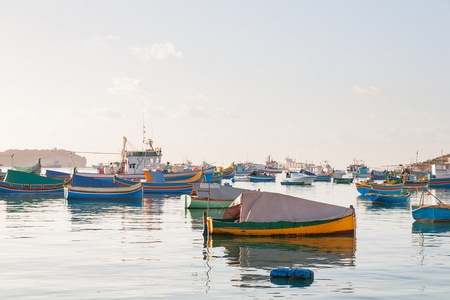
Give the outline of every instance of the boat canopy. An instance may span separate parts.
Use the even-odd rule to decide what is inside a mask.
[[[223,186],[219,184],[211,183],[198,183],[194,185],[194,189],[197,193],[198,198],[208,198],[214,200],[231,200],[235,199],[244,192],[251,192],[251,190],[232,187],[230,186]]]
[[[233,202],[224,212],[223,219],[239,219],[239,222],[278,222],[282,221],[291,222],[302,222],[326,220],[341,218],[354,214],[354,210],[352,207],[348,208],[304,199],[276,193],[264,192],[244,192],[237,198]]]
[[[107,180],[98,179],[86,176],[85,176],[74,174],[72,178],[72,186],[75,187],[101,187],[108,188],[113,187],[111,188],[120,187],[125,187],[124,185],[115,183],[111,181]]]
[[[64,181],[34,174],[35,173],[30,173],[9,169],[6,176],[4,180],[4,182],[21,184],[55,184],[64,183]]]

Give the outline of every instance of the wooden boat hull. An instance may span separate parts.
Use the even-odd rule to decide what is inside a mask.
[[[235,166],[231,165],[233,166],[231,166],[227,168],[222,170],[223,176],[222,178],[225,179],[230,179],[235,177],[236,170]]]
[[[363,184],[357,183],[355,184],[358,192],[362,195],[366,195],[366,194],[371,192],[371,186],[367,184]]]
[[[221,183],[221,181],[223,177],[223,173],[221,172],[214,172],[211,180],[211,183]]]
[[[403,193],[397,194],[385,194],[367,193],[365,196],[369,198],[372,202],[374,204],[401,204],[408,203],[410,198],[410,192],[408,191]]]
[[[143,189],[144,194],[158,194],[162,195],[179,194],[190,194],[193,189],[193,183],[187,182],[179,182],[181,183],[173,182],[165,182],[157,183],[141,182]],[[115,178],[113,182],[127,186],[131,186],[138,183],[134,181],[130,181],[119,178]]]
[[[405,189],[424,188],[428,187],[430,181],[428,180],[425,181],[405,181],[404,186]]]
[[[371,189],[371,193],[386,194],[393,194],[400,193],[404,190],[403,189],[404,184],[381,184],[371,183],[370,185]]]
[[[250,182],[275,182],[275,177],[273,176],[248,176]]]
[[[177,181],[192,181],[192,179],[196,179],[199,173],[202,173],[202,170],[197,170],[193,171],[188,171],[178,172],[168,173],[164,173],[164,175],[166,182]],[[200,180],[196,180],[196,182],[199,182]],[[203,172],[206,173],[206,171]],[[201,175],[200,178],[201,179]]]
[[[333,174],[323,175],[319,175],[321,174],[317,175],[317,178],[313,181],[329,182],[331,181],[332,175]]]
[[[333,179],[334,183],[339,184],[351,184],[353,182],[353,178],[344,178],[340,177],[342,178],[335,178]]]
[[[121,201],[124,200],[142,200],[143,196],[143,190],[141,184],[137,184],[129,187],[112,188],[90,187],[74,187],[70,186],[65,189],[64,195],[67,200],[108,200],[106,201],[117,200]]]
[[[53,194],[57,193],[64,194],[64,184],[22,184],[14,183],[0,182],[0,193],[28,194]]]
[[[412,216],[416,221],[425,222],[450,222],[450,205],[412,205]]]
[[[182,195],[181,198],[182,203],[183,203],[185,208],[192,208],[207,209],[208,207],[212,209],[220,209],[229,207],[230,205],[234,200],[235,199],[223,200],[212,199],[202,198],[192,197],[188,195]]]
[[[350,215],[343,218],[322,221],[300,222],[288,222],[284,221],[272,223],[260,223],[248,222],[238,223],[228,220],[220,220],[208,218],[208,229],[211,235],[229,235],[252,236],[261,236],[284,235],[294,236],[311,235],[334,234],[338,234],[342,233],[353,234],[356,228],[356,219],[354,215]]]
[[[450,178],[431,178],[429,183],[429,187],[432,188],[450,188]]]

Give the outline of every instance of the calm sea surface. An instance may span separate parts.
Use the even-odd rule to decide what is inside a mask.
[[[204,243],[202,232],[202,210],[185,210],[178,196],[168,197],[146,197],[142,203],[66,202],[62,196],[36,197],[0,195],[0,299],[142,299],[170,297],[174,299],[194,299],[239,298],[262,299],[278,298],[293,299],[306,296],[311,298],[416,299],[448,299],[450,292],[450,224],[437,225],[416,223],[411,216],[410,205],[390,206],[374,205],[367,199],[360,197],[354,185],[338,185],[331,183],[315,183],[311,186],[282,186],[279,181],[283,175],[278,175],[277,183],[261,183],[235,182],[233,186],[283,193],[308,199],[345,206],[353,205],[356,210],[358,226],[355,237],[242,238],[214,237],[208,243]],[[313,282],[270,281],[270,269],[279,267],[302,267],[312,269],[316,274]],[[430,190],[445,202],[450,203],[450,191]],[[422,192],[412,192],[411,203],[418,203]],[[429,195],[426,202],[433,202]],[[212,211],[219,216],[221,211]]]

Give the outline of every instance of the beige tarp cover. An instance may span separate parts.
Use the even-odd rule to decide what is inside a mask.
[[[297,222],[302,222],[324,220],[339,218],[352,215],[354,210],[350,208],[313,201],[286,195],[276,193],[262,192],[245,192],[235,199],[231,205],[224,211],[223,219],[230,219],[239,218],[239,222],[276,222],[280,221]]]

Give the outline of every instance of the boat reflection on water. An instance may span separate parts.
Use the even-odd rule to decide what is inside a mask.
[[[239,267],[243,269],[237,281],[241,282],[239,286],[250,286],[254,287],[261,286],[267,287],[270,270],[274,268],[322,268],[351,267],[355,265],[356,240],[355,236],[344,235],[336,236],[271,237],[254,237],[220,236],[209,237],[206,243],[207,249],[215,253],[214,249],[224,248],[223,257],[229,265]],[[304,286],[309,286],[313,280],[303,280],[277,279],[273,278],[269,282],[279,285]],[[211,259],[211,256],[205,256],[205,259]]]
[[[435,223],[421,222],[415,221],[412,225],[412,244],[417,247],[417,252],[416,257],[418,265],[429,265],[434,263],[434,259],[438,259],[439,255],[436,254],[436,250],[440,247],[444,247],[448,245],[448,239],[450,236],[450,223]]]
[[[423,222],[415,221],[412,225],[412,233],[418,233],[438,235],[448,233],[450,233],[450,223],[446,222],[438,222],[434,223],[428,222]]]

